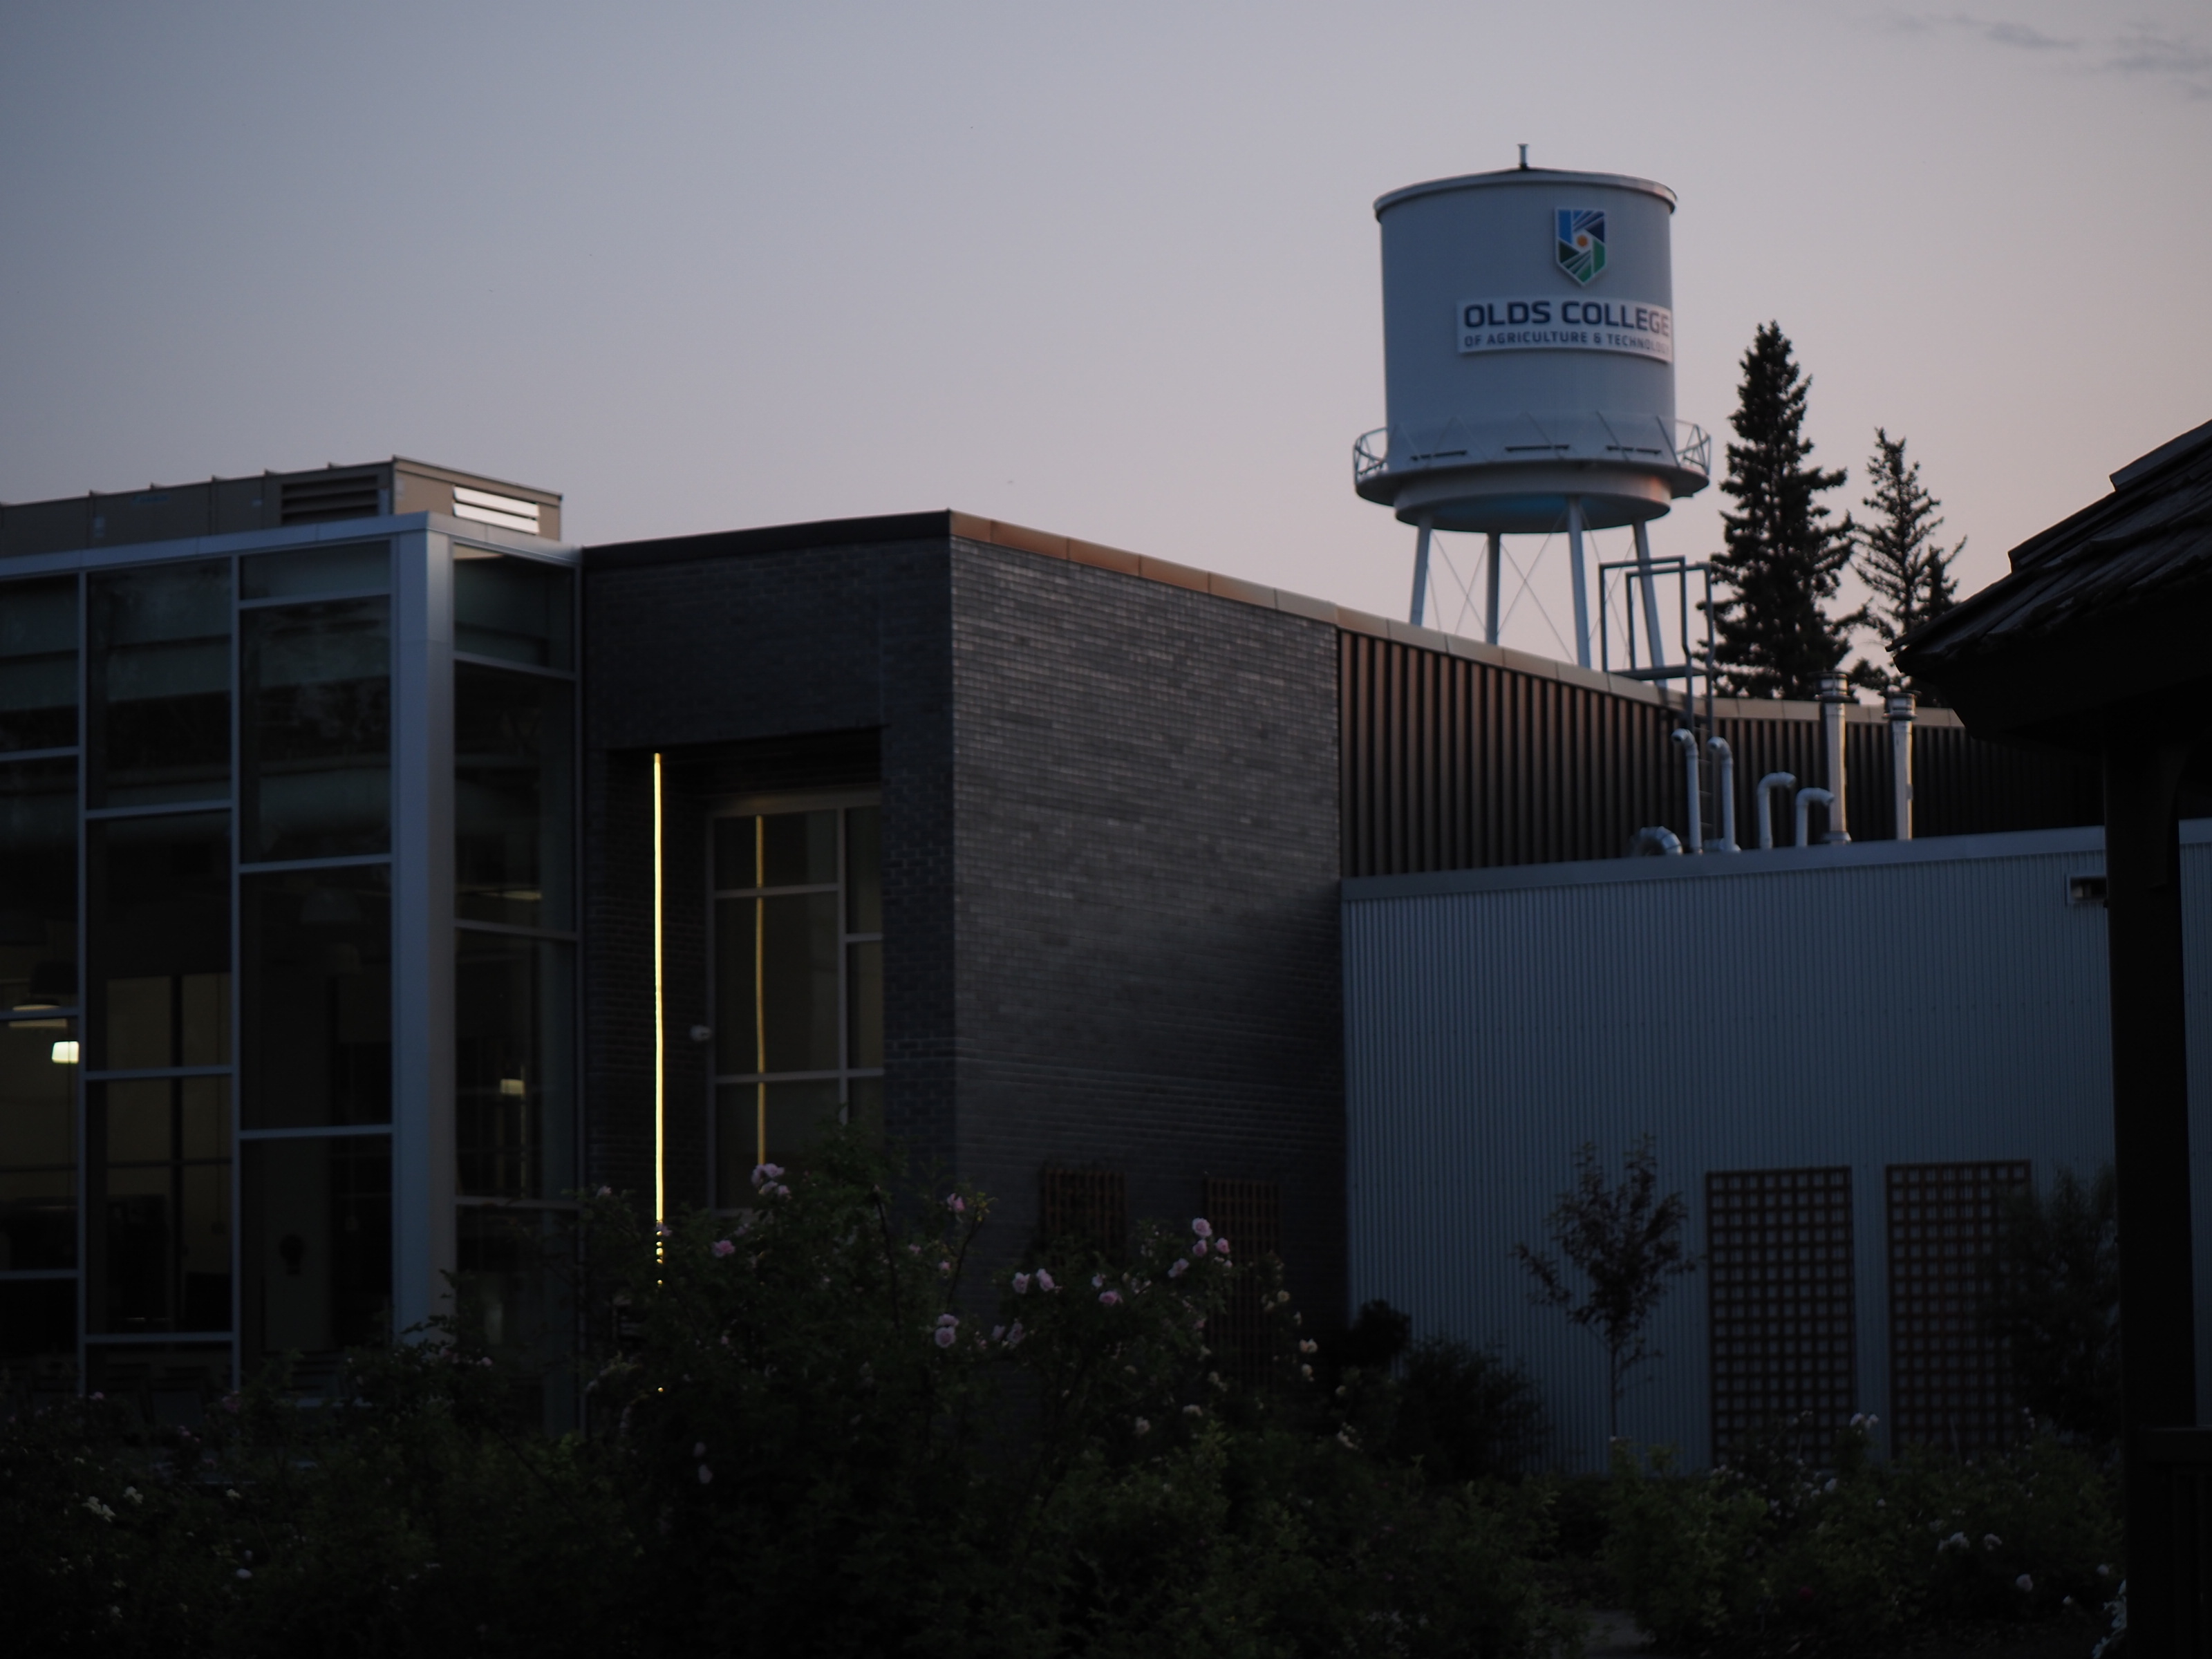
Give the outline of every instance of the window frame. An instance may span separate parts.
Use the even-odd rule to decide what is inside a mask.
[[[719,798],[708,807],[702,848],[703,887],[707,920],[704,959],[705,1006],[718,1020],[720,1005],[716,974],[720,901],[836,892],[838,899],[837,986],[837,1064],[834,1068],[793,1072],[721,1073],[715,1069],[714,1052],[710,1046],[705,1086],[707,1166],[715,1207],[724,1212],[743,1207],[718,1188],[722,1168],[719,1098],[724,1087],[751,1085],[757,1091],[774,1084],[835,1080],[838,1087],[840,1124],[850,1123],[853,1081],[884,1079],[887,1066],[856,1066],[852,1062],[853,1014],[850,955],[854,945],[884,942],[884,932],[850,932],[848,815],[853,810],[883,806],[880,785],[840,788],[748,793]],[[836,811],[836,881],[723,889],[715,884],[715,825],[725,818],[787,815],[822,811]],[[765,1120],[757,1092],[753,1164],[765,1162]]]

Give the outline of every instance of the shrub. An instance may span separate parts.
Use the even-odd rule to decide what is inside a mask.
[[[1856,1419],[1818,1464],[1796,1455],[1794,1427],[1765,1437],[1704,1478],[1674,1475],[1662,1452],[1642,1465],[1628,1448],[1616,1446],[1607,1560],[1640,1622],[1663,1643],[1753,1650],[1763,1639],[1851,1652],[1917,1625],[1942,1620],[2022,1620],[2100,1602],[2112,1590],[2121,1546],[2115,1493],[2105,1469],[2083,1452],[2045,1432],[2004,1453],[1971,1461],[1916,1448],[1887,1465],[1870,1458],[1873,1419]]]
[[[799,1175],[763,1167],[748,1212],[688,1214],[657,1230],[611,1193],[582,1205],[580,1298],[600,1341],[586,1358],[586,1429],[556,1439],[516,1425],[509,1378],[454,1319],[393,1350],[356,1356],[319,1400],[267,1376],[190,1428],[151,1426],[97,1399],[12,1418],[0,1432],[0,1523],[22,1547],[0,1556],[0,1593],[22,1650],[193,1655],[700,1653],[1048,1655],[1545,1654],[1572,1644],[1575,1622],[1549,1606],[1536,1563],[1548,1535],[1545,1495],[1481,1482],[1442,1490],[1373,1455],[1303,1373],[1318,1356],[1285,1294],[1203,1223],[1146,1229],[1125,1261],[1059,1251],[977,1280],[975,1243],[990,1206],[966,1188],[894,1202],[884,1158],[855,1138],[833,1138]],[[1210,1322],[1238,1283],[1259,1285],[1279,1387],[1239,1391],[1207,1346]]]

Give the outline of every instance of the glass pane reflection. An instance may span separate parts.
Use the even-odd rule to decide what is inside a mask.
[[[455,665],[456,912],[464,918],[519,926],[567,929],[573,920],[572,684],[463,664]]]
[[[294,1352],[312,1354],[380,1342],[390,1334],[392,1279],[391,1140],[387,1135],[299,1138],[246,1141],[241,1148],[245,1346],[249,1356]]]
[[[228,1079],[202,1077],[94,1083],[88,1086],[89,1243],[88,1329],[100,1334],[225,1331],[232,1323]]]
[[[77,744],[77,578],[70,575],[0,584],[0,751],[71,747]]]
[[[377,866],[248,874],[241,878],[243,1111],[248,1128],[303,1127],[389,1122],[392,1093],[390,872]]]
[[[563,943],[463,930],[459,934],[456,992],[458,1189],[467,1196],[562,1199],[574,1188],[575,1119],[570,1033],[574,1025],[572,947]]]
[[[464,653],[496,658],[537,666],[566,670],[574,667],[574,574],[569,569],[534,561],[469,550],[456,553],[454,569],[455,649]]]
[[[95,821],[88,826],[94,998],[89,1030],[91,1063],[102,1070],[227,1064],[229,1047],[230,861],[228,813],[205,813]]]
[[[78,996],[77,942],[76,761],[71,757],[0,764],[0,1012],[75,1007]]]
[[[245,613],[243,646],[245,860],[258,862],[383,852],[389,845],[390,653],[389,601],[379,599],[252,611]]]
[[[0,1025],[0,1272],[73,1267],[76,1258],[76,1030],[75,1021],[40,1019]]]
[[[229,795],[231,596],[228,561],[217,563],[160,567],[95,576],[90,579],[89,744],[93,762],[88,797],[94,807],[224,799]]]
[[[722,1085],[716,1090],[717,1203],[728,1208],[752,1203],[751,1172],[762,1161],[789,1167],[799,1162],[812,1142],[846,1117],[836,1079]]]

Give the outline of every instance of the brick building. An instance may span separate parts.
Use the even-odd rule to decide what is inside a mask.
[[[536,1376],[547,1420],[568,1420],[565,1313],[512,1223],[557,1237],[576,1188],[606,1182],[675,1205],[735,1201],[756,1162],[794,1156],[830,1121],[878,1121],[916,1160],[994,1193],[1001,1251],[1056,1230],[1111,1238],[1139,1218],[1212,1213],[1246,1248],[1279,1250],[1293,1291],[1325,1322],[1347,1299],[1342,879],[1616,857],[1644,826],[1689,827],[1668,734],[1680,714],[1656,689],[1150,558],[951,512],[836,521],[582,549],[562,540],[557,495],[397,459],[376,465],[0,507],[0,1358],[15,1386],[185,1399],[286,1352],[324,1356],[438,1312],[452,1275],[483,1340]],[[1937,835],[2094,823],[2094,774],[1974,743],[1941,710],[1922,715],[1912,810]],[[1707,712],[1739,754],[1738,821],[1762,769],[1817,772],[1814,705],[1718,702]],[[1875,709],[1851,709],[1845,746],[1859,839],[1886,833],[1890,737]]]

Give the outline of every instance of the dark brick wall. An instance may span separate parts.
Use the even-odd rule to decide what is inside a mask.
[[[1020,1249],[1035,1226],[1038,1170],[1048,1162],[1125,1171],[1133,1215],[1183,1220],[1197,1212],[1206,1176],[1279,1181],[1293,1288],[1321,1317],[1334,1318],[1343,1298],[1335,632],[1329,625],[1066,562],[938,536],[854,545],[776,546],[739,536],[595,550],[586,558],[587,1086],[592,1180],[649,1188],[651,1133],[650,753],[667,755],[671,1195],[705,1196],[706,1054],[684,1039],[704,1012],[703,817],[719,795],[804,777],[805,757],[878,732],[884,813],[887,1091],[889,1129],[911,1152],[998,1196],[995,1258]]]
[[[1132,1217],[1185,1219],[1198,1212],[1205,1176],[1276,1181],[1283,1187],[1285,1259],[1301,1302],[1331,1316],[1342,1306],[1342,1133],[1335,631],[1330,625],[1068,562],[956,541],[952,559],[960,1174],[997,1194],[1002,1243],[1035,1227],[1038,1170],[1043,1163],[1125,1170]]]
[[[651,1164],[650,754],[664,752],[672,1198],[705,1199],[708,1053],[684,1037],[690,1024],[705,1023],[705,816],[719,794],[829,780],[805,772],[808,737],[822,755],[848,757],[854,732],[878,734],[884,804],[888,1126],[925,1161],[952,1162],[950,625],[945,539],[758,551],[713,537],[594,551],[586,560],[586,1069],[592,1179],[647,1190]]]

